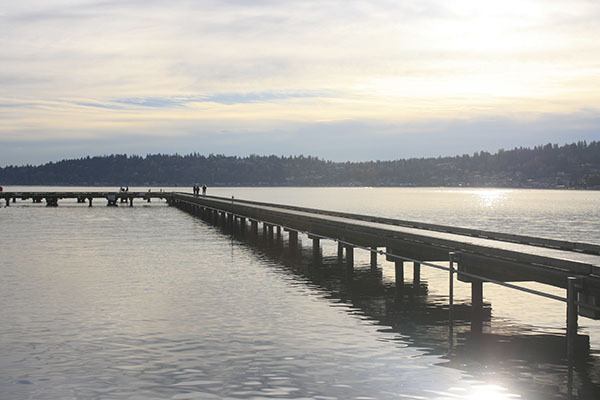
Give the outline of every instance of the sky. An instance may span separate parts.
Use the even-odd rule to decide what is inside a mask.
[[[154,153],[303,154],[334,160],[368,160],[462,154],[476,151],[600,139],[600,3],[596,0],[370,0],[168,0],[0,0],[0,165],[34,164],[66,158],[117,153],[140,154]]]

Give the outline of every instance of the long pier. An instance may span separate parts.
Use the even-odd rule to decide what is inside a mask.
[[[108,206],[116,206],[118,202],[127,203],[132,207],[134,199],[142,199],[149,203],[153,199],[166,199],[172,195],[171,192],[153,192],[149,191],[145,192],[141,192],[117,191],[113,192],[97,191],[88,191],[86,192],[0,192],[0,199],[4,199],[6,207],[10,206],[10,202],[15,203],[17,199],[24,201],[31,199],[33,203],[40,203],[45,202],[46,206],[51,207],[57,207],[59,200],[66,199],[76,199],[78,203],[88,203],[88,207],[92,207],[94,199],[106,199]]]
[[[314,254],[318,255],[321,240],[332,240],[338,243],[338,256],[350,273],[353,269],[355,248],[370,251],[372,266],[376,268],[378,256],[383,255],[395,264],[395,283],[397,291],[402,292],[404,285],[404,266],[406,262],[413,262],[413,282],[419,283],[421,266],[446,270],[449,275],[449,308],[451,321],[453,309],[453,283],[456,279],[471,284],[472,329],[480,330],[483,313],[483,283],[492,283],[546,297],[565,303],[569,349],[574,346],[577,333],[577,315],[600,320],[600,246],[593,244],[550,239],[417,222],[293,206],[173,192],[95,192],[25,193],[5,192],[0,194],[8,206],[10,201],[46,199],[47,205],[57,206],[58,199],[75,198],[82,202],[96,198],[106,198],[109,205],[117,205],[118,200],[125,199],[132,207],[134,199],[164,199],[171,205],[217,225],[228,226],[242,232],[257,235],[260,223],[264,237],[270,240],[287,233],[289,247],[298,247],[298,234],[305,233],[312,242]],[[566,298],[538,290],[528,289],[515,283],[531,281],[566,289]]]

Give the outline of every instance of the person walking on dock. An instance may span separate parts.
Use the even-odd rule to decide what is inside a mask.
[[[208,186],[204,185],[202,187],[202,195],[205,196],[206,194],[207,187]]]

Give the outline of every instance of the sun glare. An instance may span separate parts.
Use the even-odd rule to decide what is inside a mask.
[[[480,202],[482,206],[488,208],[492,208],[498,205],[504,201],[507,196],[508,190],[495,189],[487,190],[487,189],[476,192],[476,194],[479,198]]]
[[[475,387],[471,393],[465,399],[472,400],[508,400],[519,399],[520,396],[505,392],[507,390],[497,385],[484,385]]]

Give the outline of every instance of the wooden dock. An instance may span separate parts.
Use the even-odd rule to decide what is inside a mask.
[[[449,271],[450,311],[453,305],[453,283],[455,279],[470,283],[472,317],[476,327],[483,311],[483,284],[488,282],[550,298],[567,304],[567,331],[576,336],[578,315],[600,320],[600,246],[592,244],[422,223],[411,221],[228,198],[166,192],[34,192],[14,193],[5,192],[0,194],[8,206],[11,201],[32,199],[35,203],[45,199],[47,205],[56,206],[60,199],[74,198],[91,206],[92,199],[105,198],[108,205],[117,205],[117,201],[126,201],[132,207],[134,199],[164,199],[171,205],[216,225],[221,225],[252,235],[258,235],[260,223],[263,235],[268,241],[287,233],[287,242],[291,248],[298,247],[298,234],[306,234],[312,242],[314,254],[319,254],[320,240],[335,240],[338,244],[338,257],[350,272],[354,269],[354,249],[363,249],[371,253],[371,266],[377,267],[377,257],[384,254],[387,260],[395,262],[395,274],[396,290],[401,291],[404,286],[404,264],[412,261],[413,281],[419,283],[421,266],[442,269]],[[531,281],[566,289],[566,298],[518,286],[514,282]]]
[[[404,285],[404,266],[406,262],[413,262],[413,282],[419,282],[421,266],[449,270],[449,307],[451,320],[453,305],[453,282],[455,278],[471,284],[472,329],[480,332],[483,312],[483,283],[493,283],[566,303],[567,333],[569,348],[574,349],[577,341],[577,315],[600,320],[600,247],[594,244],[573,242],[453,227],[299,207],[180,193],[175,193],[167,201],[172,205],[212,223],[256,235],[260,223],[264,237],[272,241],[276,233],[287,232],[289,247],[297,247],[299,233],[305,233],[312,242],[315,255],[319,252],[320,240],[333,240],[338,242],[338,255],[351,273],[354,266],[354,252],[357,247],[371,252],[371,264],[377,266],[377,255],[384,254],[387,260],[395,262],[395,279],[397,291],[402,292]],[[566,289],[566,298],[519,286],[514,283],[531,281]]]
[[[92,207],[94,199],[105,199],[108,206],[116,206],[120,203],[127,203],[131,206],[133,206],[134,199],[142,199],[149,203],[153,199],[166,199],[173,194],[170,192],[141,192],[117,191],[113,192],[89,191],[87,192],[0,192],[0,199],[4,199],[6,207],[10,206],[10,202],[14,203],[18,200],[25,201],[30,199],[34,203],[40,203],[44,202],[48,207],[57,207],[59,200],[66,199],[76,199],[78,203],[88,203],[88,207]]]

